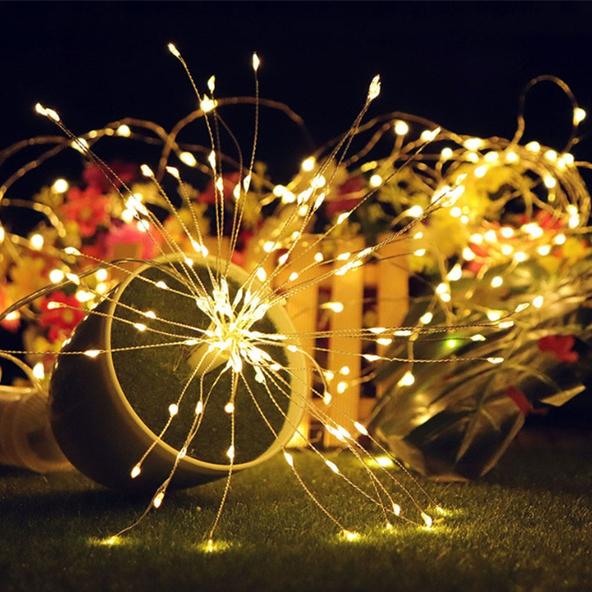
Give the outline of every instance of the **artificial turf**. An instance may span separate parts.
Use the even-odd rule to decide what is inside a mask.
[[[236,476],[219,534],[230,546],[208,554],[198,544],[212,520],[223,485],[222,481],[171,495],[161,509],[151,514],[117,546],[97,545],[97,541],[127,524],[143,509],[145,502],[105,490],[76,474],[41,476],[5,468],[0,474],[0,591],[87,590],[296,591],[317,590],[328,591],[525,590],[592,590],[592,449],[586,442],[569,451],[548,446],[514,447],[491,474],[477,483],[426,485],[449,512],[430,529],[401,525],[386,533],[375,510],[338,485],[325,467],[306,454],[295,453],[295,460],[309,484],[347,524],[363,533],[359,541],[347,542],[336,536],[336,530],[308,500],[280,457],[266,464]],[[332,458],[347,470],[354,471],[352,459],[343,454]]]

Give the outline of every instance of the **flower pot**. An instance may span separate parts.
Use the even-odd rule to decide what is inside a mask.
[[[154,491],[167,477],[178,459],[171,487],[186,487],[201,484],[227,475],[230,461],[227,454],[231,441],[231,417],[225,409],[230,397],[232,373],[229,369],[216,379],[223,366],[196,374],[196,338],[212,323],[197,305],[180,255],[149,263],[135,270],[78,326],[55,367],[50,386],[53,430],[62,449],[73,465],[90,478],[109,487],[134,491]],[[254,368],[245,363],[236,391],[234,416],[235,430],[233,471],[237,471],[259,464],[281,449],[292,436],[303,414],[307,389],[304,354],[278,342],[260,347],[291,372],[279,369],[277,376],[284,386],[261,384],[254,379]],[[285,309],[276,304],[252,327],[255,331],[297,335]],[[196,436],[187,446],[185,457],[177,459],[194,420],[200,391],[206,401],[201,425]],[[213,289],[207,267],[215,268],[216,262],[212,257],[196,260],[188,276],[199,277],[208,291]],[[231,264],[227,276],[231,301],[239,287],[249,278],[245,271]],[[151,452],[142,460],[141,473],[132,480],[130,473],[149,448]],[[171,417],[169,406],[178,404],[178,413]],[[159,437],[168,421],[169,428]]]

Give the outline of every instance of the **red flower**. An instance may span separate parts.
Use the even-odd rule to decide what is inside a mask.
[[[90,187],[84,190],[75,187],[69,190],[66,202],[60,207],[65,218],[76,222],[81,236],[86,237],[93,235],[99,225],[106,224],[109,218],[108,209],[109,199],[101,194],[98,188],[94,187]]]
[[[108,164],[120,180],[114,179],[109,172],[103,172],[99,166],[93,164],[87,165],[83,173],[83,177],[89,188],[97,190],[101,193],[109,193],[114,187],[120,187],[123,183],[127,185],[134,180],[137,174],[137,168],[134,164],[117,161]],[[112,182],[108,181],[112,178]]]
[[[467,263],[464,269],[465,270],[472,274],[476,276],[484,265],[485,264],[477,261],[472,261]]]
[[[63,291],[57,291],[46,297],[41,300],[40,307],[41,313],[39,319],[39,324],[43,327],[48,329],[48,339],[52,342],[68,337],[76,326],[84,317],[86,313],[80,308],[80,303],[75,297],[66,295]]]
[[[577,362],[579,358],[578,352],[572,351],[572,349],[575,344],[575,338],[572,336],[552,335],[538,339],[538,347],[541,352],[546,352],[552,354],[557,360],[570,363]]]
[[[478,245],[475,243],[470,243],[470,247],[477,257],[484,258],[488,258],[490,255],[490,249],[487,247],[482,245]]]
[[[362,177],[351,177],[337,188],[337,199],[332,200],[327,203],[327,211],[330,216],[344,211],[348,211],[355,207],[356,205],[365,194],[365,183]]]
[[[520,411],[525,415],[531,414],[538,415],[545,415],[548,410],[544,408],[535,409],[532,404],[524,393],[524,392],[514,386],[511,386],[506,389],[505,393],[516,405]]]
[[[565,226],[564,221],[559,218],[552,213],[543,210],[539,210],[535,216],[536,222],[545,230],[557,230]]]
[[[521,412],[525,415],[527,415],[533,411],[533,406],[524,393],[519,389],[514,386],[511,386],[506,389],[505,393],[516,405]]]
[[[233,199],[233,192],[241,177],[240,173],[238,171],[222,175],[224,194],[224,199]],[[200,193],[200,201],[210,204],[214,204],[216,201],[216,192],[213,178],[204,191]]]
[[[481,269],[486,263],[487,259],[489,259],[490,255],[489,249],[482,245],[478,245],[474,243],[470,243],[469,246],[477,258],[473,260],[468,262],[465,267],[466,270],[475,275],[479,273]]]
[[[533,217],[523,214],[518,217],[518,221],[520,225],[524,225],[528,223],[535,222],[544,230],[558,230],[565,226],[565,222],[552,213],[545,210],[538,210]]]

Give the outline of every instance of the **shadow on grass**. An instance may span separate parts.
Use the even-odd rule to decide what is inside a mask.
[[[527,489],[531,491],[544,491],[557,495],[589,496],[592,479],[592,451],[586,451],[580,448],[576,451],[569,451],[562,449],[555,450],[545,447],[535,450],[514,446],[499,465],[479,482],[500,486],[506,489]]]
[[[18,469],[10,469],[0,471],[0,484],[4,478],[14,479],[23,485],[23,490],[17,487],[4,493],[0,500],[0,509],[3,519],[7,520],[21,516],[42,514],[46,518],[65,518],[69,515],[93,517],[102,511],[112,513],[140,512],[150,503],[152,494],[125,493],[110,490],[94,484],[80,475],[75,473],[56,475],[52,476],[51,490],[48,486],[48,478]],[[216,507],[216,497],[211,495],[200,495],[199,488],[187,490],[170,491],[167,495],[168,500],[181,510],[199,507]]]

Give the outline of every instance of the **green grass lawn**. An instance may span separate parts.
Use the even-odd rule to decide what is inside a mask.
[[[223,482],[169,495],[161,509],[153,513],[119,545],[97,545],[95,541],[127,525],[145,504],[105,490],[72,473],[45,477],[5,468],[0,473],[0,590],[192,590],[248,591],[443,590],[592,590],[592,449],[583,445],[569,452],[546,446],[514,448],[488,477],[477,483],[427,485],[450,513],[429,529],[400,525],[388,533],[381,528],[380,514],[336,483],[325,467],[306,454],[294,454],[308,482],[348,525],[362,532],[361,540],[347,543],[337,536],[335,527],[307,500],[282,459],[276,458],[266,464],[236,477],[220,531],[220,538],[231,543],[225,550],[206,554],[198,544],[213,518]],[[352,460],[341,454],[339,464],[354,471]]]

